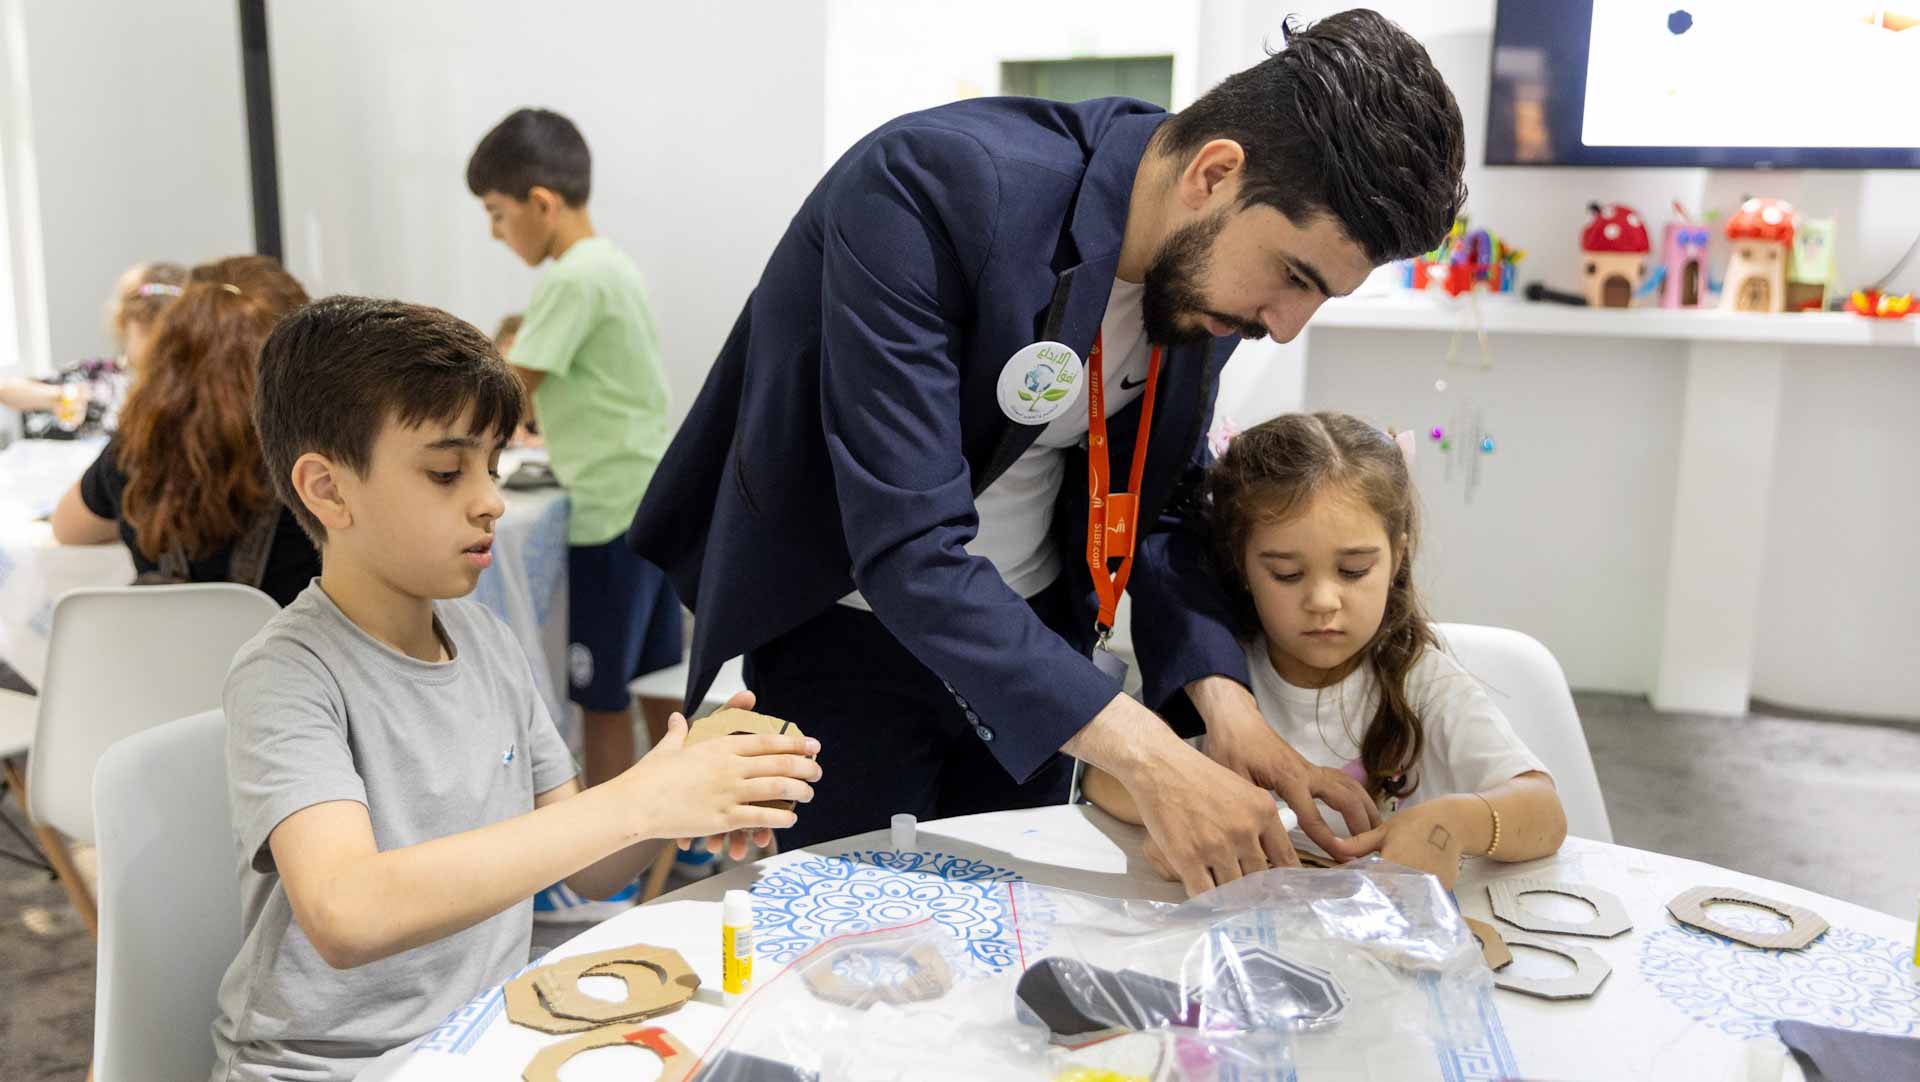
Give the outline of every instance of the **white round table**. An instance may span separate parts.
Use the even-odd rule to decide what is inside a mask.
[[[1599,887],[1620,897],[1634,925],[1631,931],[1610,939],[1547,936],[1600,953],[1613,972],[1591,999],[1553,1002],[1499,989],[1493,994],[1515,1074],[1528,1078],[1746,1080],[1800,1077],[1771,1035],[1772,1018],[1793,1017],[1851,1028],[1920,1036],[1920,972],[1912,965],[1914,923],[1782,884],[1705,864],[1571,837],[1556,856],[1520,865],[1469,860],[1454,891],[1464,914],[1516,931],[1491,917],[1487,884],[1513,878],[1548,878]],[[972,876],[989,867],[1043,885],[1108,896],[1178,902],[1184,891],[1154,874],[1140,851],[1143,833],[1083,804],[971,816],[920,824],[916,850],[949,855]],[[731,1012],[720,993],[720,899],[725,891],[772,879],[800,883],[839,854],[890,849],[884,830],[743,865],[592,927],[553,951],[547,960],[639,943],[670,947],[681,953],[703,981],[694,1001],[655,1020],[698,1053],[711,1041]],[[422,1041],[390,1077],[412,1080],[517,1079],[538,1049],[559,1039],[508,1023],[499,988],[480,995]],[[1824,938],[1803,952],[1764,952],[1682,927],[1666,913],[1666,902],[1693,886],[1733,887],[1813,910],[1832,924]],[[764,985],[798,946],[782,942],[768,902],[758,899],[756,980]],[[635,1054],[575,1062],[570,1080],[634,1078]]]

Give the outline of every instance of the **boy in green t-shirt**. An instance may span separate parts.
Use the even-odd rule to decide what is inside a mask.
[[[554,473],[569,494],[569,659],[571,694],[585,718],[585,780],[589,786],[618,775],[635,759],[629,682],[641,675],[677,664],[682,660],[681,603],[663,572],[632,553],[623,536],[670,439],[669,392],[639,270],[610,240],[595,235],[587,209],[591,172],[590,150],[572,122],[548,110],[520,109],[483,137],[467,166],[467,185],[489,213],[493,235],[531,266],[551,262],[534,293],[507,358],[531,396]]]

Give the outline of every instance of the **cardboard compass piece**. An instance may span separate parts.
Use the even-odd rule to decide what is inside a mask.
[[[879,1003],[898,1005],[935,999],[945,995],[953,986],[953,974],[945,958],[931,945],[922,943],[904,951],[866,947],[849,947],[811,963],[802,975],[806,987],[819,999],[860,1010]]]
[[[633,1044],[650,1050],[662,1060],[662,1066],[657,1078],[662,1082],[685,1082],[699,1061],[691,1050],[670,1033],[659,1027],[634,1027],[627,1025],[610,1025],[596,1028],[579,1036],[545,1047],[530,1061],[522,1076],[523,1082],[558,1082],[560,1069],[577,1054],[590,1050]]]
[[[1683,924],[1761,949],[1798,950],[1807,947],[1829,929],[1829,922],[1811,910],[1769,899],[1743,890],[1702,886],[1686,890],[1667,904],[1668,911]],[[1725,924],[1706,913],[1705,906],[1714,902],[1743,903],[1771,911],[1788,922],[1789,927],[1782,932],[1764,933],[1737,929]]]
[[[797,726],[789,721],[737,708],[724,707],[692,723],[685,741],[685,746],[690,746],[710,740],[732,735],[752,735],[756,734],[805,736]],[[786,800],[758,802],[754,805],[788,811],[794,810],[794,802]]]
[[[1610,938],[1632,929],[1632,922],[1619,898],[1609,892],[1587,885],[1541,879],[1522,878],[1501,881],[1488,885],[1489,898],[1494,915],[1512,925],[1531,932],[1567,934],[1600,938]],[[1566,921],[1527,909],[1521,896],[1535,893],[1553,893],[1576,898],[1586,902],[1595,909],[1595,916],[1588,921]]]
[[[1513,962],[1513,956],[1499,930],[1493,925],[1474,918],[1462,916],[1463,921],[1479,943],[1483,959],[1490,970],[1497,972]]]
[[[606,1023],[629,1023],[674,1009],[688,1000],[699,987],[699,979],[678,952],[666,948],[638,945],[572,957],[528,971],[505,985],[507,1015],[512,1022],[551,1034],[578,1033]],[[581,977],[605,975],[624,980],[627,995],[621,1001],[608,1001],[584,993],[578,988]]]
[[[1560,956],[1572,962],[1576,968],[1573,974],[1560,978],[1528,977],[1515,972],[1509,967],[1494,973],[1495,987],[1552,1000],[1582,999],[1594,995],[1612,971],[1610,965],[1595,952],[1587,948],[1568,945],[1533,935],[1518,933],[1504,936],[1510,946],[1529,947]]]

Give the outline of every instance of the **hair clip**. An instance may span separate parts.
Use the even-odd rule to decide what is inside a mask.
[[[237,296],[243,294],[240,288],[230,283],[222,283],[221,288]]]
[[[135,291],[135,296],[141,298],[150,298],[156,296],[178,297],[184,292],[181,286],[167,283],[151,282],[140,285]]]

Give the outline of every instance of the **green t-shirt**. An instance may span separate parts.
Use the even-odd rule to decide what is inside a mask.
[[[621,534],[629,525],[668,444],[670,397],[638,267],[607,238],[589,237],[575,242],[547,269],[536,288],[509,357],[513,365],[546,373],[533,398],[553,471],[570,496],[569,544],[599,545]]]

